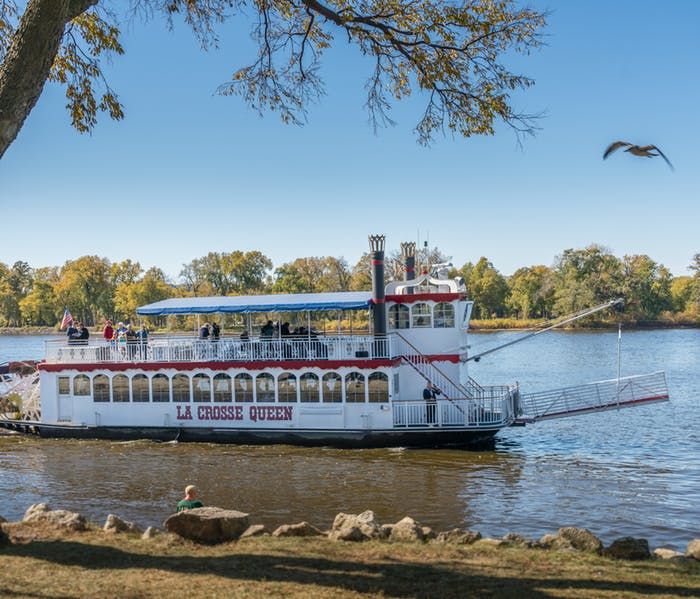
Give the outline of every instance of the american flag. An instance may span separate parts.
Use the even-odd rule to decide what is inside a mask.
[[[71,324],[73,320],[73,318],[69,310],[66,308],[64,311],[63,319],[62,319],[60,327],[60,330],[62,330]]]

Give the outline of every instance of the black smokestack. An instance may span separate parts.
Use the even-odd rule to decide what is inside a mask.
[[[384,259],[385,235],[371,235],[368,237],[370,246],[372,270],[372,289],[373,317],[374,335],[377,337],[385,337],[387,330],[385,303],[384,270]]]
[[[402,242],[400,245],[405,267],[404,278],[405,281],[410,281],[415,279],[415,258],[416,242]],[[406,291],[407,294],[413,294],[413,287],[408,287]]]

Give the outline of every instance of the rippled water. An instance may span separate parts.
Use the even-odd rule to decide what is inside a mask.
[[[492,536],[512,531],[535,537],[564,525],[585,525],[605,541],[622,535],[645,536],[655,546],[666,544],[681,548],[700,532],[700,330],[631,331],[623,335],[623,375],[664,369],[667,373],[672,402],[555,421],[501,431],[494,451],[482,452],[443,450],[347,450],[136,442],[123,443],[47,440],[0,436],[0,489],[4,495],[0,514],[10,519],[19,518],[29,504],[45,500],[53,506],[81,511],[95,521],[103,521],[110,512],[146,525],[160,523],[171,511],[186,483],[198,484],[204,503],[250,511],[254,520],[271,526],[305,519],[327,528],[337,512],[374,509],[381,521],[392,522],[408,514],[433,528],[470,527]],[[617,376],[617,332],[560,332],[540,336],[487,357],[472,367],[472,375],[483,384],[519,381],[525,391],[566,385]],[[42,338],[0,337],[0,359],[37,358],[42,354]],[[472,353],[512,339],[518,333],[490,333],[471,336]]]

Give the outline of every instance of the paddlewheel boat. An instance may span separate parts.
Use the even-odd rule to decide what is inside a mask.
[[[1,427],[48,437],[172,440],[256,444],[279,443],[344,447],[425,446],[478,446],[490,442],[501,428],[540,420],[669,400],[664,372],[623,378],[541,393],[523,394],[517,385],[481,386],[469,376],[468,328],[473,304],[461,279],[449,280],[434,273],[415,274],[415,243],[402,244],[406,279],[384,286],[384,236],[371,236],[373,291],[369,292],[178,298],[143,306],[136,311],[143,316],[239,314],[246,333],[203,339],[192,336],[153,336],[146,342],[121,344],[94,339],[80,346],[57,340],[47,342],[45,360],[38,365],[41,393],[37,406],[37,385],[31,386],[33,401],[21,418],[4,416]],[[286,316],[308,324],[295,335],[276,325],[257,335],[253,322],[284,321]],[[339,324],[358,311],[369,316],[369,331],[360,335],[344,329]],[[338,326],[334,331],[313,329],[315,321],[329,322],[336,313]]]

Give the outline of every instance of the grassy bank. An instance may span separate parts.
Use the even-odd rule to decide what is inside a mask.
[[[259,537],[217,546],[199,546],[167,534],[145,541],[134,535],[111,535],[96,529],[82,533],[69,533],[38,524],[4,524],[13,544],[0,547],[0,596],[21,597],[250,597],[288,596],[305,597],[356,597],[362,595],[389,597],[637,597],[683,597],[700,595],[700,561],[615,561],[593,555],[516,547],[494,547],[482,542],[466,546],[439,545],[428,543],[391,543],[374,541],[360,544],[335,542],[322,538],[285,538]]]

